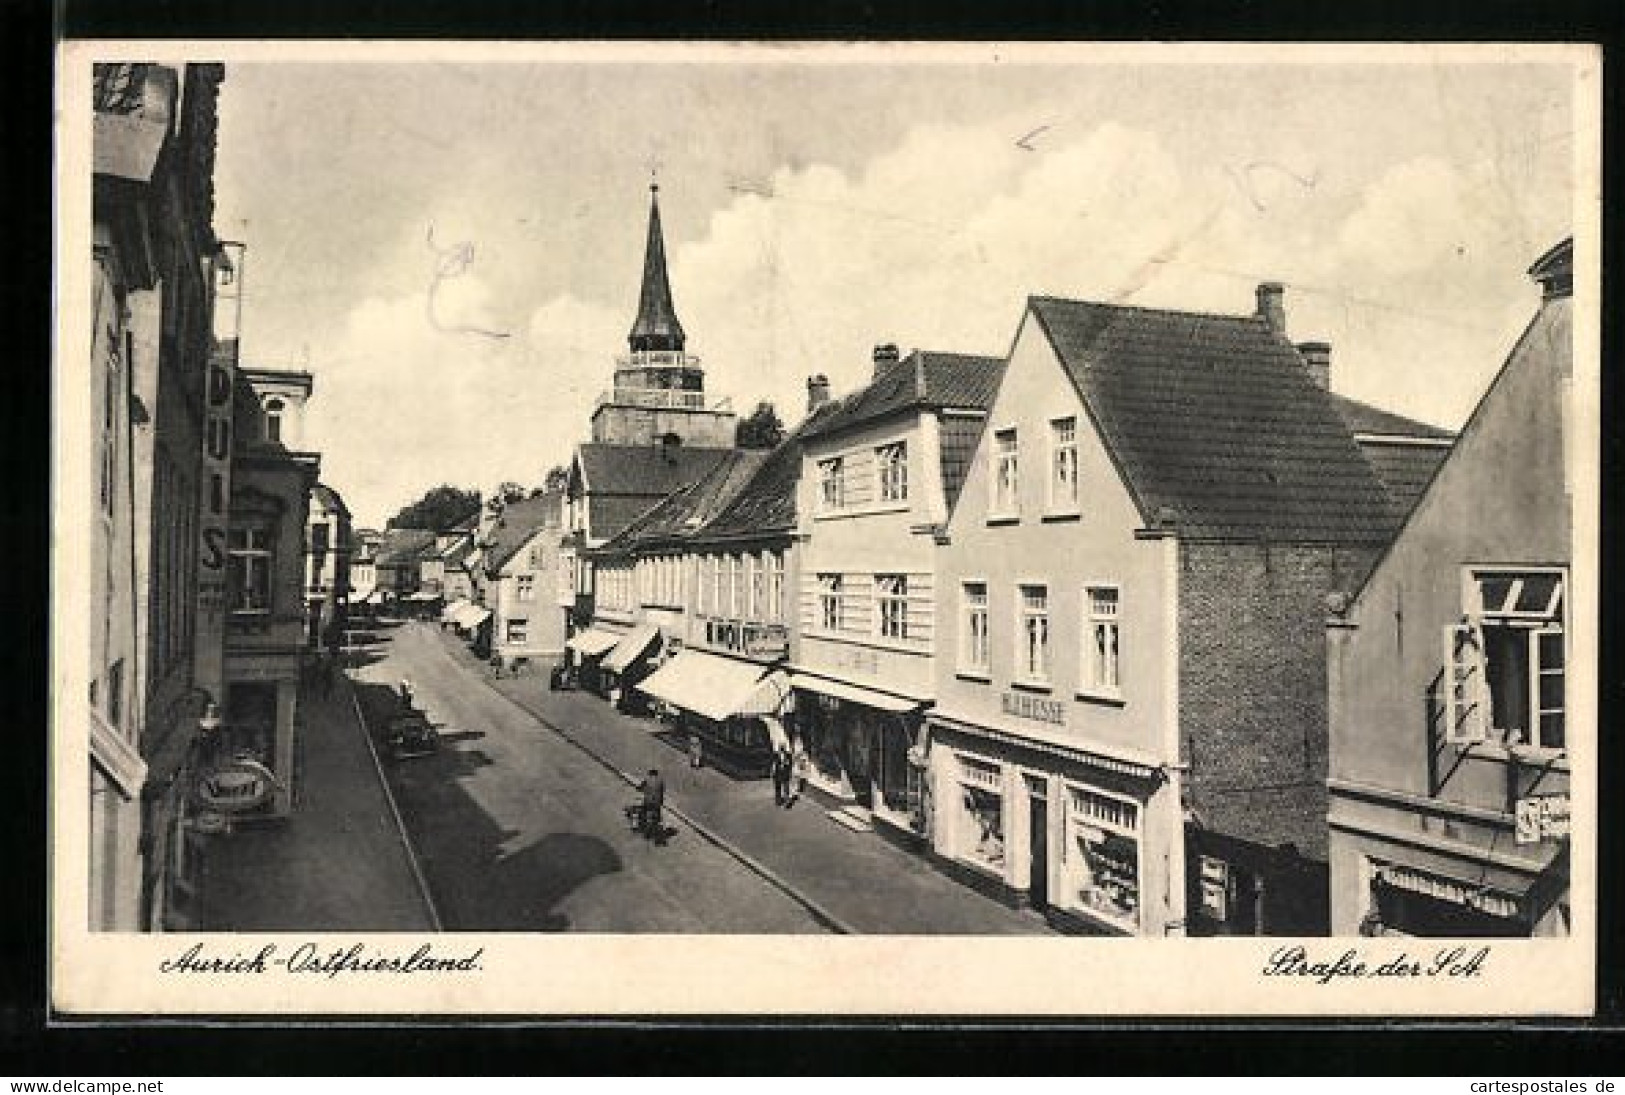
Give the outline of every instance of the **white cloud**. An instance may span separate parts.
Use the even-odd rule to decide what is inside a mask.
[[[668,247],[676,306],[715,395],[730,395],[741,410],[766,397],[793,423],[804,409],[806,375],[826,372],[839,392],[865,380],[873,343],[999,354],[1007,348],[1027,294],[1044,293],[1198,310],[1247,312],[1258,280],[1286,281],[1291,334],[1334,343],[1334,387],[1405,413],[1453,425],[1469,410],[1535,303],[1522,269],[1566,227],[1563,207],[1532,212],[1515,178],[1432,156],[1398,164],[1366,184],[1324,172],[1302,147],[1286,145],[1239,163],[1194,166],[1176,156],[1163,135],[1114,123],[1057,126],[1019,149],[1011,137],[1030,128],[1004,118],[984,125],[921,125],[855,173],[815,163],[738,181],[699,239],[683,244],[667,213]],[[508,477],[530,485],[586,433],[594,396],[608,386],[637,304],[630,290],[623,301],[565,294],[544,301],[504,339],[436,329],[427,322],[422,294],[368,300],[354,310],[318,396],[333,482],[379,519],[439,481],[486,486]],[[472,266],[444,283],[436,301],[440,327],[501,327],[488,285],[516,282],[515,270]],[[642,254],[594,254],[557,260],[609,262],[636,272]],[[433,466],[406,456],[433,451]]]

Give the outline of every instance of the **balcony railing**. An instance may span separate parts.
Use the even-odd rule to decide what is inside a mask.
[[[701,367],[701,358],[682,351],[668,351],[646,350],[617,356],[615,360],[618,369],[667,368],[697,369]]]
[[[659,409],[728,410],[731,406],[731,400],[727,397],[709,400],[704,392],[675,389],[657,389],[618,387],[600,394],[597,401],[598,406],[609,404]]]

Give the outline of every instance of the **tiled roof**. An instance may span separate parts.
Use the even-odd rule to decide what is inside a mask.
[[[725,458],[694,482],[672,493],[631,522],[604,547],[612,551],[651,547],[688,539],[723,507],[727,505],[751,479],[769,457],[767,452],[747,450],[728,450]]]
[[[1352,432],[1359,433],[1389,435],[1438,440],[1450,440],[1455,436],[1451,431],[1398,415],[1336,393],[1329,393],[1333,405]]]
[[[577,452],[587,488],[592,536],[606,540],[613,537],[666,496],[700,478],[721,463],[732,450],[677,447],[667,450],[660,446],[587,443],[579,446]]]
[[[713,519],[694,536],[694,542],[737,538],[754,534],[786,534],[794,529],[798,521],[796,499],[802,463],[804,438],[828,416],[839,412],[836,404],[828,403],[810,413],[762,462],[751,479]]]
[[[1451,452],[1450,446],[1422,446],[1411,444],[1398,444],[1378,438],[1368,438],[1359,440],[1360,449],[1379,480],[1388,492],[1397,518],[1402,521],[1414,507],[1438,468]]]
[[[592,495],[630,495],[659,498],[691,482],[709,470],[732,450],[693,448],[679,445],[668,449],[659,445],[619,445],[584,442],[578,449],[587,488]]]
[[[545,494],[519,500],[506,504],[487,534],[488,547],[483,558],[487,573],[496,574],[544,527],[555,523],[560,503],[560,492],[550,492]]]
[[[1313,383],[1296,351],[1260,318],[1168,311],[1037,297],[1028,304],[1082,396],[1145,520],[1159,524],[1170,517],[1181,534],[1199,538],[1344,543],[1382,543],[1397,527],[1387,495],[1325,392]]]
[[[831,404],[832,408],[804,431],[805,438],[820,436],[881,418],[909,407],[944,407],[985,411],[992,405],[1006,365],[1002,358],[932,351],[915,350],[899,362],[884,366],[868,385]]]
[[[391,528],[385,532],[383,541],[378,548],[376,561],[380,564],[404,563],[419,559],[433,550],[435,542],[435,531],[427,529]]]
[[[946,504],[950,513],[956,504],[964,482],[968,475],[977,445],[986,424],[986,417],[968,417],[955,416],[943,418],[939,428],[941,472]]]

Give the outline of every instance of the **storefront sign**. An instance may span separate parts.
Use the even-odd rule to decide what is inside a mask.
[[[1062,702],[1021,693],[1001,693],[1001,706],[1004,713],[1015,717],[1057,725],[1065,725],[1065,706]]]
[[[1518,844],[1538,843],[1542,840],[1566,838],[1570,831],[1570,799],[1567,793],[1538,796],[1530,796],[1517,800],[1515,807],[1515,839]]]
[[[238,757],[220,763],[200,777],[195,788],[196,798],[207,807],[222,814],[244,813],[258,808],[270,800],[278,787],[278,782],[272,772],[257,761],[244,757]]]
[[[779,657],[787,655],[789,647],[788,630],[784,625],[763,625],[748,624],[744,626],[743,652],[749,657]]]

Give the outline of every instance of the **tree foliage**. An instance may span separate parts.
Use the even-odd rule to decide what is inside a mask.
[[[486,503],[487,509],[494,513],[499,512],[508,504],[525,499],[528,492],[521,484],[511,481],[504,481],[495,488],[491,497]]]
[[[543,491],[563,490],[567,487],[569,478],[569,468],[562,464],[556,464],[548,469],[545,475],[541,489]]]
[[[476,490],[465,490],[449,485],[441,485],[428,490],[420,499],[400,509],[387,523],[388,528],[416,528],[443,531],[450,528],[478,512],[481,504],[481,494]]]
[[[773,404],[767,401],[761,401],[749,416],[739,421],[736,430],[736,446],[749,449],[773,449],[784,439],[785,430]]]

